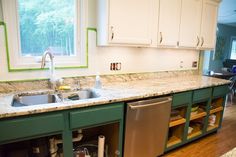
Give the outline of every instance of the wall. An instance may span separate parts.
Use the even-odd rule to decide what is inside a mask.
[[[146,48],[137,48],[115,47],[96,47],[96,32],[89,32],[89,68],[85,69],[74,69],[60,70],[56,70],[56,74],[59,76],[64,76],[68,77],[72,76],[95,75],[98,71],[102,74],[115,74],[124,73],[145,72],[168,71],[181,70],[198,69],[196,68],[192,68],[192,61],[198,61],[199,57],[199,52],[194,50],[186,50],[168,49]],[[7,66],[5,46],[4,41],[3,30],[1,27],[0,30],[0,81],[9,80],[39,79],[48,77],[48,71],[37,71],[15,72],[8,72]],[[89,0],[89,9],[88,14],[89,18],[88,25],[90,27],[96,27],[96,0]],[[117,72],[113,72],[109,70],[110,66],[110,62],[122,62],[122,70]],[[183,61],[182,66],[184,67],[180,69],[180,62]],[[1,12],[0,15],[1,18]]]
[[[224,49],[224,53],[222,59],[214,59],[214,53],[210,53],[209,70],[211,70],[215,71],[220,70],[223,66],[223,64],[222,64],[224,60],[230,58],[231,44],[231,37],[236,36],[236,27],[229,26],[221,24],[218,24],[218,36],[222,36],[226,40]]]

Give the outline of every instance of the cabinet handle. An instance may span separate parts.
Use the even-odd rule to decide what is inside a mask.
[[[197,37],[197,43],[196,47],[198,47],[200,42],[200,40],[198,36]]]
[[[114,38],[114,35],[113,26],[111,26],[111,40],[115,39]]]
[[[163,40],[162,33],[163,32],[160,32],[160,42],[161,44]]]
[[[204,38],[202,37],[201,36],[202,43],[201,44],[201,48],[203,46],[204,42]]]

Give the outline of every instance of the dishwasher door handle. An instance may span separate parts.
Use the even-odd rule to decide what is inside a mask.
[[[132,105],[132,103],[129,104],[129,107],[132,109],[136,109],[149,107],[162,104],[168,103],[172,101],[172,98],[167,98],[167,100],[157,102],[151,103],[149,103],[145,104],[145,103],[141,105]]]

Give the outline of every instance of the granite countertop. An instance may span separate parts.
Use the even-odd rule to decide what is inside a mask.
[[[188,76],[183,76],[171,77],[157,78],[153,78],[142,80],[138,80],[119,82],[104,83],[102,89],[92,89],[100,96],[96,98],[82,100],[70,101],[65,101],[60,103],[56,103],[37,105],[21,107],[12,107],[11,104],[15,93],[1,94],[0,97],[0,118],[14,117],[23,115],[27,115],[46,112],[78,108],[89,106],[99,105],[104,104],[127,101],[144,98],[163,95],[197,89],[227,84],[231,83],[230,81],[199,75],[192,75]],[[49,92],[47,91],[29,91],[33,93],[36,92]]]

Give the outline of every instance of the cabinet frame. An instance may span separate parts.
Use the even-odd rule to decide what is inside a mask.
[[[72,132],[76,129],[74,124],[78,124],[78,129],[86,127],[90,127],[97,126],[114,123],[119,123],[119,145],[118,143],[120,153],[120,157],[122,156],[123,145],[123,141],[124,109],[124,103],[114,103],[112,104],[108,104],[95,106],[87,107],[76,109],[46,113],[31,115],[2,119],[0,119],[0,128],[1,132],[0,137],[0,145],[32,139],[37,138],[54,135],[60,134],[62,135],[63,153],[65,157],[73,156],[73,147]],[[99,117],[97,117],[100,121],[96,124],[88,120],[84,119],[82,123],[78,122],[79,123],[71,123],[72,118],[77,118],[77,116],[74,117],[70,115],[74,113],[86,112],[87,110],[87,114],[93,111],[97,111],[98,115],[101,116],[100,112],[104,114],[104,110],[111,112],[111,113],[108,119]],[[113,116],[112,114],[114,110],[117,113]],[[15,128],[14,124],[17,124],[17,127]],[[105,118],[107,115],[103,115]],[[33,129],[31,125],[34,125]],[[74,126],[72,129],[71,126]]]
[[[229,91],[228,85],[222,85],[218,86],[206,88],[190,91],[192,94],[191,98],[187,104],[187,111],[185,127],[183,139],[185,139],[180,143],[165,149],[165,152],[167,152],[181,146],[198,139],[207,135],[214,132],[217,132],[221,127],[222,126],[223,114],[226,101],[226,96]],[[197,104],[195,103],[200,103],[205,101],[206,105],[206,114],[207,115],[203,116],[204,125],[202,130],[202,134],[197,136],[190,139],[186,138],[188,137],[188,128],[190,123],[191,115],[191,111],[192,105]],[[219,123],[218,127],[211,130],[207,130],[208,126],[208,122],[210,114],[212,100],[217,99],[217,98],[221,98],[223,99],[222,104],[223,110],[218,112],[219,113],[221,114],[219,118]],[[173,94],[173,96],[172,109],[177,108],[183,106],[182,104],[181,106],[181,102],[185,103],[187,98],[189,97],[187,97],[183,95],[188,95],[187,92],[181,92],[183,93],[179,93]],[[176,100],[174,99],[177,98]],[[168,136],[167,139],[168,141]]]

